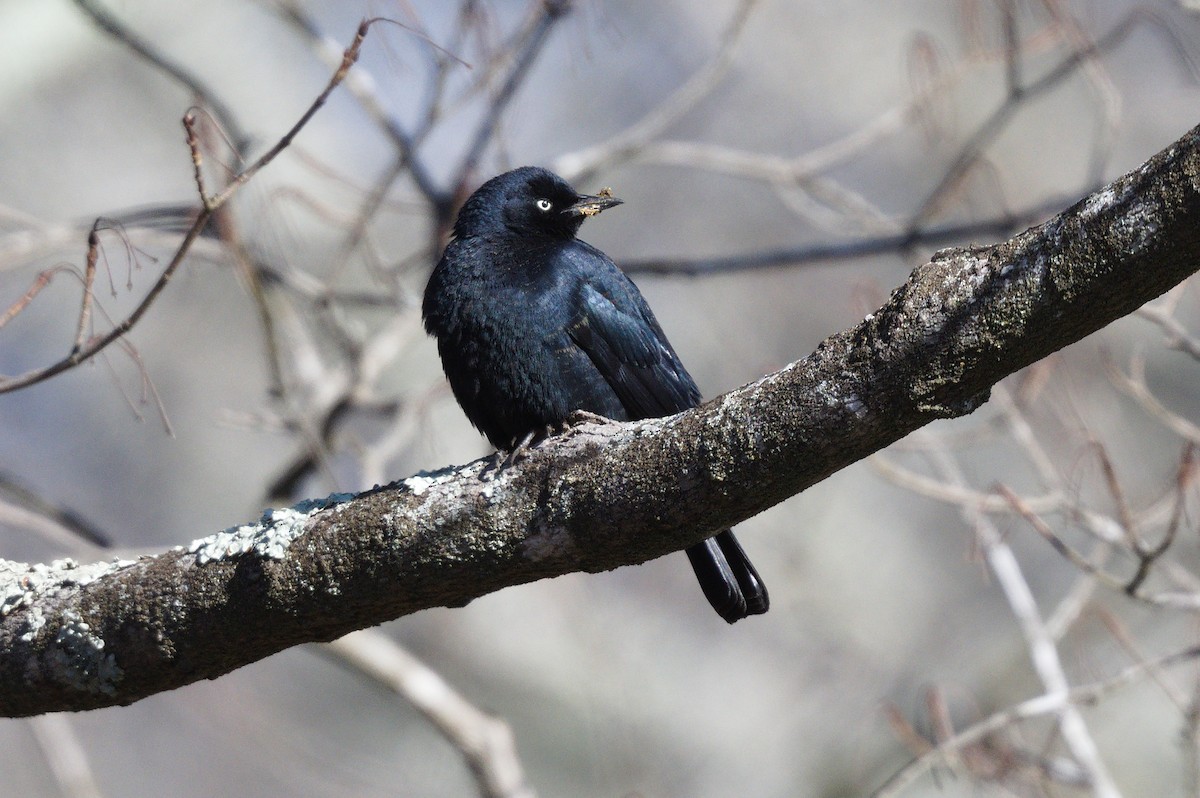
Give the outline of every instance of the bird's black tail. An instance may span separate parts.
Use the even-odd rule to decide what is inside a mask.
[[[765,613],[769,607],[769,598],[766,587],[731,530],[724,530],[715,536],[686,550],[694,571],[704,594],[717,613],[730,624],[750,615]]]

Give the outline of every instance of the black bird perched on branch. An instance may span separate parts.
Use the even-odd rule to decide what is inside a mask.
[[[526,166],[490,179],[469,198],[459,212],[451,240],[429,280],[422,305],[426,330],[436,338],[444,369],[455,396],[470,420],[500,450],[514,450],[544,430],[561,427],[576,410],[622,421],[670,415],[698,405],[700,391],[679,360],[638,289],[605,254],[575,237],[584,219],[622,202],[604,191],[599,195],[581,195],[552,171]],[[768,591],[730,529],[686,550],[704,594],[722,618],[730,622],[768,611]]]

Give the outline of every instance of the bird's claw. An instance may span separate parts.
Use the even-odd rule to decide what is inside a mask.
[[[561,426],[560,433],[565,436],[569,437],[581,431],[581,427],[586,424],[597,424],[601,425],[611,423],[612,419],[606,417],[589,411],[580,409],[572,411],[563,422]]]
[[[501,472],[514,465],[526,457],[534,442],[539,436],[537,431],[532,431],[527,434],[509,451],[498,450],[493,454],[492,462],[485,467],[480,476],[485,481],[493,481]],[[543,431],[542,437],[546,436]]]

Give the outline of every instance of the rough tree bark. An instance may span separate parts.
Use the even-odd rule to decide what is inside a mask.
[[[982,405],[995,382],[1127,314],[1189,276],[1200,264],[1200,137],[1198,127],[1139,168],[1046,222],[998,245],[943,250],[922,266],[858,327],[827,338],[810,357],[679,416],[624,424],[585,425],[532,449],[531,455],[490,481],[480,479],[483,462],[419,475],[355,496],[343,495],[264,514],[260,520],[154,556],[82,566],[66,561],[42,565],[0,562],[0,715],[19,716],[122,704],[232,670],[300,642],[323,641],[431,606],[459,606],[502,587],[575,571],[594,572],[642,562],[682,548],[770,507],[935,419],[963,415]]]

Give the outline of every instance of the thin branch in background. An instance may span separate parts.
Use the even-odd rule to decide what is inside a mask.
[[[932,145],[944,136],[947,122],[939,117],[939,111],[949,108],[949,103],[939,102],[946,94],[938,89],[948,83],[942,64],[942,52],[931,35],[917,31],[909,46],[907,56],[907,69],[913,102],[911,107],[912,117],[922,133],[927,144]]]
[[[309,303],[317,303],[321,302],[343,306],[392,310],[404,305],[403,298],[371,290],[338,289],[329,287],[325,282],[300,269],[290,266],[284,268],[259,259],[255,265],[263,284],[278,287]]]
[[[305,436],[310,444],[268,484],[265,494],[268,501],[287,501],[298,495],[301,482],[319,468],[323,468],[328,476],[332,478],[332,470],[328,463],[335,432],[339,424],[355,407],[348,393],[343,393],[319,418],[311,431],[306,430]]]
[[[425,97],[423,103],[424,110],[421,121],[417,124],[414,135],[417,140],[424,139],[443,115],[443,101],[453,62],[434,53],[434,68],[427,83]],[[486,35],[485,15],[480,12],[480,3],[476,0],[463,0],[459,7],[456,23],[453,27],[453,33],[446,49],[452,52],[464,51],[472,34]]]
[[[1126,592],[1130,595],[1136,595],[1156,562],[1164,555],[1174,542],[1183,516],[1187,492],[1195,473],[1194,448],[1193,444],[1186,444],[1176,478],[1177,499],[1172,515],[1158,544],[1150,546],[1139,536],[1135,536],[1132,542],[1134,553],[1138,561],[1138,570],[1126,586]]]
[[[139,376],[141,391],[140,400],[135,400],[126,390],[108,356],[108,350],[99,354],[96,359],[102,364],[137,421],[141,422],[145,420],[138,407],[149,403],[152,398],[167,437],[175,438],[175,434],[164,404],[139,352],[128,340],[121,340],[114,345],[133,362]]]
[[[1191,697],[1184,715],[1183,743],[1185,762],[1185,782],[1186,794],[1193,795],[1200,793],[1200,673],[1193,675],[1193,683]]]
[[[1103,625],[1112,637],[1126,652],[1132,662],[1144,665],[1148,680],[1154,683],[1181,714],[1185,713],[1188,702],[1187,696],[1172,683],[1161,666],[1153,661],[1152,657],[1142,650],[1126,625],[1115,615],[1104,607],[1096,607],[1092,613]]]
[[[918,759],[933,750],[935,746],[910,722],[901,708],[891,703],[884,705],[884,715],[893,733],[908,750]],[[949,751],[947,755],[955,755],[957,751]]]
[[[1054,203],[1048,203],[1011,216],[949,224],[868,238],[725,256],[690,258],[652,258],[623,260],[621,264],[622,270],[629,274],[680,274],[694,276],[771,268],[806,266],[900,252],[916,246],[936,247],[979,237],[1002,237],[1047,215]]]
[[[392,427],[401,440],[411,440],[411,429],[407,434],[400,431],[410,426],[404,421],[414,416],[405,401],[375,399],[365,395],[365,386],[374,385],[385,368],[394,361],[408,344],[421,338],[420,322],[415,314],[397,314],[388,326],[373,336],[368,344],[357,353],[349,365],[350,374],[326,403],[314,402],[315,410],[304,420],[294,420],[295,425],[304,424],[308,443],[269,485],[266,494],[269,500],[291,499],[298,495],[300,483],[319,469],[324,469],[327,475],[332,473],[327,462],[339,426],[352,415],[368,414],[384,418],[393,417]],[[356,480],[356,484],[381,484],[387,480],[381,477],[373,480]],[[369,469],[364,462],[363,473]]]
[[[25,536],[34,535],[56,550],[77,556],[85,552],[90,556],[93,552],[89,551],[90,544],[55,520],[35,510],[29,509],[21,504],[9,501],[0,490],[0,527],[6,532]]]
[[[228,133],[235,152],[240,155],[249,149],[250,139],[238,122],[235,115],[219,96],[198,77],[158,50],[154,45],[131,30],[115,16],[95,0],[72,0],[77,7],[90,18],[102,30],[157,69],[170,77],[180,84],[209,109]]]
[[[87,243],[87,253],[85,257],[85,268],[83,276],[82,307],[78,317],[77,332],[72,352],[80,350],[84,344],[85,337],[91,330],[92,305],[94,297],[94,288],[96,264],[100,247],[99,235],[97,230],[99,223],[98,219],[88,236]]]
[[[1055,641],[1048,632],[1032,592],[1024,577],[1016,556],[987,516],[975,508],[965,507],[960,511],[974,531],[990,570],[996,579],[1025,638],[1032,667],[1043,687],[1047,697],[1062,697],[1070,694],[1070,685],[1060,660]],[[1078,709],[1072,702],[1061,704],[1056,713],[1059,735],[1085,777],[1087,784],[1097,798],[1119,798],[1120,794]],[[930,456],[941,480],[960,487],[965,486],[965,480],[957,463],[951,453],[931,438]],[[913,434],[929,437],[927,432]]]
[[[558,156],[552,163],[552,169],[571,182],[588,183],[598,172],[609,170],[632,158],[711,93],[727,73],[734,60],[750,17],[759,0],[740,0],[723,32],[715,56],[663,101],[656,103],[652,110],[635,124],[597,144],[585,149]]]
[[[318,469],[329,485],[338,486],[330,445],[335,434],[337,421],[352,408],[358,374],[354,364],[358,355],[346,347],[355,345],[341,342],[341,362],[330,365],[305,312],[284,303],[278,318],[286,347],[295,387],[280,397],[280,424],[300,439],[301,451],[294,460],[303,462],[304,466],[286,465],[282,475],[270,481],[265,498],[272,501],[279,497],[292,498],[300,480]],[[317,318],[321,333],[336,340],[342,331],[323,315]]]
[[[251,255],[241,234],[240,227],[234,214],[222,211],[214,214],[213,220],[218,236],[226,251],[232,259],[237,273],[241,278],[244,288],[252,300],[261,334],[268,375],[268,393],[273,396],[281,396],[285,389],[284,370],[275,320],[264,286],[261,270],[256,259]]]
[[[550,32],[571,7],[571,0],[543,0],[533,20],[516,44],[511,64],[499,87],[492,96],[463,156],[455,169],[455,176],[451,183],[455,188],[455,195],[464,194],[480,159],[494,136],[501,117],[524,80],[546,41]],[[439,220],[439,227],[449,226],[448,216]]]
[[[1097,134],[1092,144],[1088,173],[1090,182],[1101,182],[1107,169],[1120,127],[1122,108],[1122,98],[1098,51],[1085,58],[1082,67],[1088,86],[1097,97],[1101,111],[1097,124]],[[1073,50],[1086,50],[1089,37],[1077,18],[1071,13],[1068,5],[1058,0],[1041,0],[1041,4],[1051,16],[1056,34],[1064,39]],[[1185,50],[1175,41],[1175,49],[1185,64],[1191,61]]]
[[[109,548],[113,545],[110,535],[93,523],[85,516],[70,508],[49,500],[30,488],[14,475],[0,470],[0,494],[6,502],[28,510],[53,523],[56,527],[69,533],[77,539],[96,547]]]
[[[1151,570],[1167,552],[1175,540],[1184,515],[1188,495],[1196,482],[1196,463],[1195,448],[1190,444],[1185,446],[1172,490],[1164,499],[1170,504],[1169,516],[1165,521],[1165,531],[1156,545],[1147,545],[1140,536],[1129,532],[1130,525],[1141,526],[1129,511],[1122,513],[1124,519],[1117,523],[1125,545],[1123,549],[1137,562],[1137,568],[1131,577],[1124,579],[1112,575],[1102,570],[1102,562],[1107,559],[1107,548],[1101,552],[1100,562],[1094,557],[1085,556],[1069,545],[1032,509],[1028,503],[1007,486],[999,485],[996,490],[1030,526],[1049,543],[1062,556],[1083,572],[1111,589],[1122,592],[1133,598],[1153,605],[1183,607],[1200,603],[1200,595],[1193,595],[1190,602],[1178,593],[1163,593],[1147,594],[1140,590]],[[1176,571],[1168,574],[1176,583],[1185,575]],[[1195,587],[1184,585],[1182,589],[1195,591]]]
[[[1002,497],[965,486],[950,485],[939,479],[921,474],[900,465],[894,458],[878,453],[871,458],[870,463],[887,480],[904,489],[933,500],[958,507],[975,506],[982,512],[999,513],[1013,510],[1012,504]],[[1023,506],[1037,512],[1049,512],[1061,509],[1066,501],[1060,492],[1049,492],[1036,497],[1022,499]]]
[[[962,509],[990,513],[1014,511],[1081,572],[1079,578],[1045,623],[1053,639],[1060,639],[1081,614],[1097,582],[1151,605],[1186,609],[1200,604],[1200,584],[1180,567],[1162,560],[1178,530],[1195,477],[1193,447],[1186,447],[1172,488],[1140,514],[1125,506],[1117,520],[1108,517],[1069,499],[1066,489],[1032,429],[1003,386],[996,386],[992,394],[1008,421],[1010,434],[1042,477],[1043,493],[1025,498],[1001,483],[991,495],[970,488],[919,474],[899,465],[894,458],[875,455],[870,461],[884,477],[903,488]],[[1040,516],[1049,512],[1076,519],[1096,540],[1096,545],[1088,555],[1067,544]],[[1139,564],[1138,576],[1121,578],[1104,571],[1115,549],[1126,553]],[[1138,589],[1155,564],[1163,565],[1159,570],[1179,587],[1175,591],[1144,594]],[[1165,531],[1158,544],[1150,547],[1128,533],[1129,528],[1140,529],[1162,525]],[[923,438],[917,438],[909,446],[924,450]],[[1110,464],[1108,478],[1111,492],[1115,473]],[[938,438],[942,447],[950,440],[944,434]],[[1122,495],[1118,485],[1115,495]]]
[[[54,277],[66,271],[82,281],[82,276],[74,265],[68,264],[63,264],[43,270],[38,273],[25,293],[11,304],[0,316],[0,328],[4,327],[16,317],[53,281]]]
[[[402,403],[399,408],[399,416],[389,425],[385,434],[364,444],[358,454],[360,473],[359,484],[364,485],[386,484],[394,473],[394,465],[402,452],[411,450],[416,440],[424,433],[428,434],[430,427],[428,422],[430,409],[435,400],[441,399],[446,391],[443,384],[435,383],[432,387]]]
[[[1145,358],[1139,355],[1131,356],[1128,376],[1122,372],[1109,360],[1105,361],[1106,372],[1111,382],[1120,390],[1135,400],[1150,417],[1155,419],[1183,439],[1194,444],[1200,444],[1200,426],[1164,407],[1147,385],[1145,371]]]
[[[1006,428],[1023,453],[1034,467],[1040,481],[1047,489],[1065,493],[1065,487],[1059,471],[1039,439],[1028,418],[1021,408],[1017,400],[1004,384],[995,387],[992,392],[992,400],[1001,410]]]
[[[1001,730],[955,749],[943,749],[946,766],[952,770],[963,771],[976,781],[1008,786],[1021,776],[1021,770],[1035,767],[1039,772],[1038,777],[1074,787],[1082,786],[1079,768],[1065,762],[1060,758],[1052,760],[1028,750],[1020,745],[1011,727]],[[920,756],[938,748],[955,736],[952,714],[943,689],[933,685],[925,691],[925,712],[932,730],[928,740],[910,725],[901,737],[915,756]],[[906,723],[895,708],[890,708],[889,715],[894,729],[902,729]]]
[[[294,143],[289,152],[293,159],[307,168],[314,174],[348,190],[358,197],[367,197],[374,188],[363,180],[352,177],[346,173],[345,167],[336,165],[299,143]],[[423,217],[428,213],[429,203],[422,197],[410,199],[388,197],[382,206],[392,213]],[[333,224],[338,227],[348,227],[352,222],[353,212],[334,213],[331,209],[322,210],[322,215],[330,219],[338,219]],[[309,204],[321,205],[320,201],[297,186],[280,186],[274,188],[273,192],[291,192],[297,195],[302,195]]]
[[[328,279],[331,284],[349,261],[352,255],[367,237],[370,226],[376,215],[385,202],[390,191],[400,177],[408,171],[409,161],[402,153],[389,166],[379,177],[363,198],[361,205],[354,214],[352,223],[348,225],[345,235],[334,258],[334,267]]]
[[[182,123],[186,134],[185,141],[190,153],[193,167],[193,177],[198,195],[204,208],[211,212],[212,198],[205,185],[202,149],[196,127],[196,117],[193,110],[189,109],[182,118]]]
[[[88,236],[88,273],[82,274],[71,264],[62,265],[40,272],[29,289],[0,316],[0,328],[21,313],[29,304],[51,281],[55,275],[65,272],[79,281],[83,297],[75,344],[72,353],[80,348],[90,327],[93,314],[98,313],[107,324],[112,324],[112,319],[94,300],[95,265],[103,254],[98,232],[107,229],[118,230],[132,269],[137,255],[145,255],[130,243],[121,228],[110,220],[98,219],[93,224]],[[157,410],[167,432],[173,436],[173,432],[164,407],[136,348],[126,340],[122,340],[116,345],[135,363],[143,385],[142,405],[146,403],[148,393],[153,395]],[[103,361],[126,404],[140,422],[143,418],[133,398],[128,395],[108,361]],[[106,256],[104,260],[112,284],[111,274]],[[115,285],[111,290],[116,296]]]
[[[1102,475],[1110,497],[1113,501],[1116,508],[1118,519],[1130,549],[1137,551],[1141,545],[1136,523],[1111,459],[1108,455],[1107,449],[1100,440],[1093,436],[1088,443],[1088,449],[1094,453],[1100,465]]]
[[[1138,310],[1137,315],[1150,321],[1162,329],[1167,346],[1182,352],[1196,360],[1200,360],[1200,338],[1192,334],[1173,314],[1168,307],[1164,307],[1164,302],[1150,304]]]
[[[229,184],[215,196],[203,199],[204,207],[180,243],[169,263],[146,295],[130,314],[104,334],[90,338],[83,347],[77,349],[61,360],[46,366],[34,369],[13,377],[0,378],[0,393],[10,392],[48,379],[89,359],[125,335],[138,322],[164,290],[186,257],[196,239],[202,234],[213,214],[233,196],[237,190],[277,157],[324,104],[332,92],[341,82],[358,57],[362,43],[371,24],[371,20],[365,20],[359,26],[352,44],[345,50],[342,61],[324,89],[289,131],[263,155],[248,167],[230,180]],[[190,145],[193,130],[189,123],[184,122]]]
[[[1019,495],[1006,485],[1001,484],[996,487],[997,491],[1026,522],[1062,556],[1083,572],[1114,590],[1125,592],[1127,583],[1103,571],[1088,558],[1081,554],[1063,540]]]
[[[61,795],[65,798],[99,798],[103,795],[89,761],[85,748],[74,729],[73,715],[51,713],[27,719],[27,724],[35,739]]]
[[[895,773],[879,788],[871,794],[871,798],[896,798],[920,777],[952,754],[1006,728],[1011,728],[1027,721],[1055,714],[1063,707],[1092,705],[1121,688],[1141,681],[1152,667],[1160,669],[1191,663],[1200,658],[1200,647],[1190,647],[1180,651],[1128,666],[1111,677],[1076,687],[1063,694],[1044,694],[1022,702],[996,713],[961,730],[951,738],[940,742]]]
[[[439,188],[416,153],[416,144],[412,135],[387,111],[378,93],[376,81],[349,75],[346,82],[346,89],[395,145],[403,162],[417,187],[433,208],[449,207],[450,200],[445,191]],[[336,67],[342,60],[342,49],[321,32],[315,20],[298,4],[289,0],[273,0],[272,4],[289,23],[308,40],[315,53],[329,66]]]
[[[502,719],[478,709],[460,695],[437,673],[377,630],[363,630],[346,636],[327,644],[323,647],[345,664],[408,701],[420,713],[461,753],[476,780],[481,795],[487,798],[534,798],[534,792],[526,782],[510,727]]]
[[[322,91],[298,120],[272,147],[249,166],[230,180],[229,184],[212,201],[216,208],[224,204],[236,189],[250,180],[290,145],[292,141],[324,105],[332,93],[344,80],[359,57],[362,45],[371,26],[381,18],[367,19],[360,23],[350,46],[343,51],[341,62]]]
[[[913,229],[921,227],[948,199],[954,190],[973,168],[984,151],[1006,128],[1017,112],[1029,102],[1056,87],[1075,74],[1080,67],[1090,64],[1101,54],[1119,45],[1140,25],[1149,24],[1164,34],[1179,52],[1183,49],[1176,36],[1159,17],[1142,9],[1136,9],[1128,14],[1104,35],[1094,41],[1084,41],[1076,43],[1070,55],[1051,68],[1041,77],[1027,84],[1010,87],[1003,102],[977,127],[960,148],[950,167],[910,218],[908,226]],[[1183,57],[1184,63],[1190,65],[1190,58]]]
[[[842,210],[861,217],[865,230],[895,232],[902,226],[884,217],[861,198],[830,181],[818,178],[817,174],[859,152],[886,131],[897,131],[905,118],[921,119],[924,112],[962,76],[962,68],[949,73],[943,70],[931,72],[907,106],[885,114],[856,133],[796,158],[741,153],[729,147],[688,142],[656,142],[651,140],[661,129],[649,129],[625,150],[617,146],[625,157],[637,157],[640,162],[657,161],[716,171],[769,182],[793,210],[818,207],[832,199]],[[805,260],[788,259],[782,252],[775,257],[740,256],[735,264],[728,259],[701,259],[706,266],[712,261],[718,261],[711,270],[733,270],[737,268],[759,268],[806,262],[808,257],[819,257],[827,251],[827,247],[817,247],[813,256],[802,250],[797,254]],[[568,176],[592,174],[576,162],[592,157],[590,150],[561,156],[555,162],[556,170]],[[813,201],[799,205],[784,189],[789,186],[813,194]],[[997,55],[1010,64],[1016,64],[1016,54],[1008,46]],[[735,23],[723,41],[731,48],[739,28]],[[833,248],[835,252],[848,251],[851,257],[862,257],[856,249],[841,246]],[[909,222],[909,240],[916,240],[919,223]],[[1023,102],[1029,89],[1022,89],[1014,104]],[[1011,13],[1006,16],[1013,27],[1010,33],[1015,36],[1015,19]],[[723,63],[722,57],[727,51],[724,46],[714,64]],[[996,57],[985,52],[980,58],[988,62]],[[615,146],[612,140],[592,150]],[[712,82],[698,81],[711,92]],[[714,78],[720,69],[705,77]],[[652,119],[662,115],[657,111]]]

